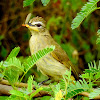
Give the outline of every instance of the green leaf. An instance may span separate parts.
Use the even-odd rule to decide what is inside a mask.
[[[2,67],[3,63],[3,61],[0,62],[0,67]]]
[[[30,92],[31,94],[32,90],[33,86],[32,88],[33,79],[32,74],[28,79],[28,89],[27,87],[29,93]]]
[[[49,96],[44,96],[40,99],[43,100],[50,100],[51,97]]]
[[[71,98],[76,95],[80,93],[85,92],[90,90],[92,86],[92,84],[88,84],[84,79],[82,80],[80,80],[76,82],[73,84],[71,83],[68,87],[67,92],[68,92],[66,96],[66,99]]]
[[[23,3],[23,7],[25,7],[30,5],[36,0],[24,0]]]
[[[55,92],[56,95],[60,89],[60,84],[58,83],[55,88],[54,92]]]
[[[39,87],[39,86],[37,82],[35,81],[33,81],[33,83],[36,89],[37,88]]]
[[[98,29],[97,33],[98,37],[96,41],[96,44],[100,44],[100,29]]]
[[[99,65],[97,67],[95,60],[92,64],[92,62],[88,63],[89,70],[91,70],[93,74],[93,71],[95,73],[99,71],[100,71],[100,62],[99,60]]]
[[[6,67],[3,66],[3,63],[5,62],[1,61],[0,64],[0,81],[4,76],[4,75]]]
[[[67,97],[66,95],[66,99],[71,98],[80,93],[84,92],[84,89],[78,89],[68,92]]]
[[[100,34],[100,30],[99,28],[97,32],[98,34],[99,36]]]
[[[35,92],[30,95],[30,98],[34,97],[34,96],[42,90],[44,89],[41,87],[40,88],[35,91]]]
[[[100,95],[100,88],[99,88],[95,90],[89,94],[89,99],[94,99],[96,96]]]
[[[3,66],[7,67],[14,66],[21,70],[22,71],[24,71],[24,67],[21,63],[19,59],[15,57],[13,57],[8,60],[4,62]]]
[[[100,44],[100,36],[98,39],[97,37],[96,44]]]
[[[24,95],[21,91],[15,90],[10,90],[10,94],[21,97],[28,98],[29,98],[29,96],[25,94]]]
[[[20,50],[20,47],[15,47],[10,53],[7,58],[6,60],[7,62],[10,58],[15,57],[17,56]]]
[[[27,62],[24,62],[24,64],[26,72],[28,72],[29,69],[33,67],[34,64],[37,64],[35,63],[46,55],[51,52],[55,49],[55,46],[49,46],[51,47],[47,47],[42,50],[40,50],[35,54],[33,54],[32,56],[28,56],[30,57],[25,61]]]
[[[89,73],[84,73],[86,74],[82,74],[80,77],[82,78],[89,79],[90,77]]]
[[[51,1],[49,0],[41,0],[42,4],[45,6]]]
[[[86,74],[83,74],[79,77],[87,79],[90,81],[96,82],[99,78],[100,80],[100,61],[98,66],[97,67],[95,60],[92,64],[92,62],[88,63],[88,65],[89,69],[85,69],[84,73]]]
[[[100,71],[99,72],[98,71],[94,77],[95,77],[95,80],[100,79]]]
[[[86,17],[95,10],[97,9],[97,5],[96,7],[98,1],[99,3],[99,0],[89,0],[89,2],[86,2],[88,3],[84,5],[81,10],[73,20],[72,23],[71,28],[73,29],[77,28]]]
[[[66,85],[64,79],[61,79],[60,83],[60,87],[64,92]]]
[[[0,96],[0,100],[7,100],[8,96]]]
[[[0,73],[0,81],[1,79],[2,78],[4,77],[4,75]]]
[[[24,73],[24,66],[23,66],[18,58],[14,57],[11,58],[7,61],[4,62],[3,65],[6,69],[4,74],[6,78],[7,80],[8,78],[9,83],[12,85],[18,81],[19,76],[20,72],[22,72],[23,71]],[[16,74],[15,75],[15,73],[16,73]]]
[[[25,98],[16,96],[15,95],[11,95],[5,100],[26,100]],[[28,100],[30,99],[26,99]]]
[[[13,66],[6,68],[4,75],[5,77],[4,78],[8,80],[11,85],[14,86],[15,83],[18,82],[19,74],[20,74],[18,68],[17,68]]]

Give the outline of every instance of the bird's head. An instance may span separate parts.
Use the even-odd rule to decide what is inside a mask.
[[[42,17],[35,17],[31,19],[27,24],[23,24],[22,26],[26,26],[31,32],[32,34],[36,34],[45,32],[46,28],[45,23],[46,23]]]

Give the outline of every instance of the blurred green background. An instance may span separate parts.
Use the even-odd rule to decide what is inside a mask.
[[[7,56],[14,47],[18,46],[21,48],[20,52],[18,56],[22,61],[28,56],[30,55],[29,44],[28,42],[30,37],[30,33],[28,29],[24,27],[20,26],[25,22],[26,15],[31,12],[33,14],[33,18],[35,16],[39,16],[43,17],[46,21],[47,23],[47,27],[50,32],[52,36],[61,46],[67,53],[69,57],[73,64],[77,66],[79,68],[79,72],[82,73],[83,69],[88,67],[87,63],[94,60],[98,61],[100,58],[100,45],[96,45],[97,33],[96,33],[100,25],[100,10],[97,10],[87,17],[82,23],[79,28],[78,28],[74,30],[71,29],[71,25],[72,21],[80,10],[83,5],[88,1],[86,0],[51,0],[47,6],[43,6],[40,0],[36,0],[31,6],[25,7],[23,9],[23,0],[0,0],[0,61],[5,60]],[[38,74],[36,72],[36,68],[28,73],[29,74],[34,73],[38,78]]]

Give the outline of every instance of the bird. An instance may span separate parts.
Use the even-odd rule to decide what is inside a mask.
[[[67,54],[66,53],[61,47],[53,38],[50,34],[47,28],[46,27],[46,22],[42,17],[36,16],[38,17],[33,17],[33,18],[29,20],[29,22],[22,25],[22,26],[26,26],[30,31],[31,32],[31,36],[29,42],[29,44],[31,55],[39,51],[40,50],[41,50],[52,45],[56,46],[55,47],[54,51],[48,54],[41,59],[37,62],[36,61],[37,70],[40,70],[40,72],[52,80],[57,81],[59,81],[63,76],[67,69],[69,71],[71,66],[71,68],[73,75],[71,75],[71,77],[73,80],[78,77],[78,73],[75,67],[71,62]]]

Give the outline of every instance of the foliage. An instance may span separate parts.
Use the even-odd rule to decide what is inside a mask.
[[[77,61],[72,58],[74,57],[71,57],[73,64],[75,60],[75,62],[77,65],[79,60],[81,60],[82,69],[84,69],[84,64],[89,63],[87,62],[91,61],[96,58],[98,59],[100,58],[99,54],[100,53],[96,54],[95,50],[97,50],[98,53],[100,50],[98,45],[98,49],[97,49],[93,49],[96,47],[95,41],[97,37],[95,32],[98,27],[97,22],[98,24],[99,16],[99,10],[98,10],[95,12],[94,12],[89,16],[85,20],[80,28],[75,30],[71,30],[70,25],[71,22],[73,18],[80,9],[82,6],[86,1],[86,0],[82,1],[84,0],[56,0],[50,1],[49,5],[48,5],[45,7],[41,5],[41,0],[35,0],[35,2],[29,6],[23,8],[22,5],[22,1],[17,2],[17,1],[10,2],[12,1],[10,0],[9,3],[9,8],[6,2],[4,3],[5,5],[6,6],[4,7],[2,5],[1,20],[1,27],[3,27],[4,28],[0,30],[0,38],[1,36],[0,43],[0,51],[1,49],[0,56],[0,60],[5,60],[7,56],[12,49],[13,48],[19,45],[21,49],[21,50],[18,56],[24,56],[23,59],[29,55],[30,55],[29,47],[28,45],[28,41],[30,37],[30,33],[26,28],[22,27],[21,26],[23,22],[25,22],[26,15],[30,12],[33,14],[32,17],[37,16],[42,16],[47,23],[48,25],[47,27],[49,30],[54,39],[54,37],[62,35],[61,39],[61,44],[63,43],[65,46],[67,43],[71,45],[69,48],[72,51],[70,48],[71,47],[72,47],[79,52]],[[73,52],[71,52],[70,53],[68,49],[68,57],[70,54],[71,56]],[[90,48],[87,50],[85,49],[86,47],[87,44]],[[5,7],[8,9],[9,9],[6,14],[5,10]],[[85,44],[84,49],[82,46],[85,40]],[[9,16],[10,13],[11,15],[8,19],[5,17]],[[3,0],[0,0],[1,4],[3,4]],[[67,51],[67,47],[66,49],[63,45],[65,51]],[[6,25],[10,27],[6,29]],[[4,19],[6,19],[4,25]],[[54,19],[53,20],[52,18],[54,15]],[[12,6],[14,5],[19,5],[17,6]],[[52,21],[53,22],[48,21],[51,20],[52,19]],[[50,22],[49,25],[48,22],[49,22]],[[5,29],[5,31],[2,30]],[[51,12],[52,10],[52,14]]]
[[[0,69],[1,77],[2,79],[5,75],[6,80],[7,78],[9,82],[15,84],[13,83],[17,82],[17,81],[19,77],[19,73],[20,75],[19,71],[24,72],[24,73],[20,81],[22,80],[25,75],[29,70],[32,66],[33,67],[34,64],[41,58],[47,54],[53,51],[55,47],[53,46],[49,47],[51,48],[48,47],[42,50],[39,50],[35,55],[34,53],[31,57],[30,55],[25,62],[24,61],[22,65],[22,62],[16,57],[20,49],[19,47],[15,47],[11,52],[7,58],[8,59],[3,62],[2,60],[0,63]],[[16,71],[16,75],[15,73]]]
[[[99,95],[100,95],[100,88],[96,88],[98,89],[92,90],[94,91],[90,93],[89,98],[90,99],[92,99]]]
[[[48,100],[48,97],[50,100],[54,100],[67,99],[72,98],[77,95],[77,98],[80,98],[79,94],[83,92],[88,92],[90,93],[89,98],[92,99],[96,96],[100,94],[100,89],[98,85],[100,78],[100,62],[98,66],[96,66],[95,60],[92,64],[92,61],[89,65],[88,63],[89,69],[85,69],[84,74],[80,75],[82,79],[74,82],[70,79],[71,75],[71,70],[66,72],[62,79],[61,80],[59,84],[55,83],[48,85],[51,87],[46,87],[46,88],[38,86],[38,83],[35,81],[33,81],[33,76],[28,77],[28,81],[27,82],[28,86],[27,89],[23,89],[19,91],[15,85],[16,82],[21,82],[23,78],[30,70],[34,64],[46,54],[50,53],[54,48],[54,47],[48,48],[43,49],[45,50],[41,50],[37,53],[29,57],[24,61],[20,60],[17,56],[19,52],[20,48],[18,47],[12,50],[12,51],[5,61],[1,61],[0,64],[0,79],[4,78],[8,80],[11,85],[13,86],[14,90],[9,91],[12,95],[8,97],[0,97],[4,99],[3,100],[7,99],[8,100],[19,100],[17,99],[23,100],[27,99],[28,100],[32,99],[38,92],[42,90],[50,92],[51,96],[45,96],[40,99],[43,100]],[[36,4],[32,6],[30,6],[28,11],[27,14],[30,10],[32,12],[33,10],[34,15],[32,16],[36,16],[38,12],[41,16],[44,15],[44,9],[45,9],[46,14],[45,14],[49,20],[47,24],[47,28],[50,29],[54,30],[55,33],[58,33],[58,35],[53,35],[57,41],[61,46],[68,54],[68,55],[72,62],[76,62],[74,58],[73,60],[72,53],[77,47],[78,52],[82,50],[86,52],[85,55],[83,52],[83,59],[87,62],[97,57],[93,55],[92,56],[91,48],[95,42],[96,38],[96,34],[89,34],[95,32],[95,26],[94,21],[98,21],[90,16],[83,22],[82,30],[84,30],[81,32],[75,29],[72,33],[70,27],[71,26],[67,23],[70,23],[72,19],[72,16],[74,16],[75,12],[79,10],[79,6],[81,6],[83,2],[84,1],[72,0],[60,0],[54,0],[54,4],[49,5],[50,9],[50,14],[48,9],[46,8],[40,9],[42,7],[40,6],[35,9],[35,5],[37,6],[39,5],[38,0],[37,1],[33,0],[24,0],[23,2],[23,6],[25,7],[32,4],[34,1],[37,3]],[[95,10],[100,8],[100,7],[97,7],[97,4],[100,0],[89,0],[89,2],[83,6],[81,11],[77,15],[75,19],[73,20],[71,28],[74,29],[79,26],[84,19],[91,13]],[[7,50],[3,44],[4,39],[4,35],[0,35],[0,44],[1,50],[0,54],[4,59],[7,55]],[[15,23],[20,21],[17,20],[9,25],[10,22],[8,18],[6,18],[3,16],[5,20],[1,21],[5,27],[4,22],[8,19],[7,24],[9,27],[8,29],[12,28],[14,29]],[[51,1],[49,0],[41,0],[42,4],[45,6]],[[33,83],[35,85],[36,89],[35,93],[32,93],[32,88]],[[51,9],[53,9],[52,13],[54,14],[57,13],[56,16],[52,16],[51,11]],[[12,33],[14,34],[14,32],[13,31],[9,32],[8,30],[6,31],[13,36]],[[96,42],[97,42],[98,45],[100,42],[99,36]],[[16,14],[19,10],[19,5],[16,11]],[[58,9],[60,11],[59,12],[54,9],[54,7]],[[25,16],[27,15],[21,14],[22,19],[24,18],[23,15]],[[25,38],[27,38],[28,32],[27,33],[25,30],[26,34]],[[100,28],[98,31],[98,35],[100,35]],[[12,1],[11,6],[12,8],[14,4]],[[9,12],[14,16],[15,16],[13,12]],[[14,47],[14,45],[12,46],[7,46],[10,48]],[[86,37],[90,38],[86,41]],[[70,45],[74,42],[74,46]],[[90,19],[94,20],[92,22],[91,23]],[[84,33],[88,33],[86,35],[82,34]],[[66,40],[63,38],[67,36]],[[18,76],[22,75],[22,77],[21,78]],[[96,89],[94,89],[94,86],[96,86]],[[34,11],[32,8],[34,6]],[[24,42],[23,44],[22,48],[24,46]],[[71,11],[69,10],[71,7]],[[12,16],[10,20],[13,18]],[[72,38],[71,40],[71,36],[72,34]],[[24,52],[26,48],[27,47],[25,47]],[[40,10],[41,10],[41,13],[40,14]],[[52,26],[52,28],[49,27]],[[87,32],[91,31],[90,32],[90,33]],[[82,53],[78,54],[81,55],[81,54]],[[63,9],[64,11],[61,10]],[[26,9],[25,12],[26,14]],[[7,11],[6,14],[7,16]],[[66,42],[71,42],[69,43]]]
[[[77,28],[86,17],[91,13],[97,9],[98,9],[97,4],[100,0],[89,0],[89,2],[86,2],[88,3],[84,5],[79,13],[77,13],[77,15],[72,22],[72,24],[71,28],[73,29]]]
[[[42,50],[39,50],[37,53],[33,55],[28,57],[26,61],[25,63],[24,61],[25,70],[27,71],[40,59],[47,54],[54,50],[56,48],[53,46],[52,45],[49,49],[48,47]]]
[[[43,89],[42,87],[38,87],[36,91],[33,93],[32,92],[33,84],[34,80],[33,82],[33,77],[31,75],[28,80],[28,85],[27,89],[23,89],[19,91],[20,90],[10,90],[11,96],[9,96],[8,100],[12,100],[10,99],[18,100],[19,97],[20,100],[27,100],[25,99],[30,100],[31,100],[34,95],[35,95]],[[16,99],[13,98],[18,98]],[[30,95],[29,96],[29,94],[30,94]]]
[[[100,44],[100,29],[98,29],[97,33],[98,37],[96,41],[96,44]]]
[[[99,83],[97,82],[100,82],[100,81],[98,81],[100,77],[100,61],[99,60],[99,65],[97,67],[95,62],[95,60],[93,64],[92,65],[92,61],[89,65],[88,63],[89,69],[85,69],[84,73],[85,71],[85,74],[82,74],[80,77],[87,79],[88,82],[90,82],[90,81],[95,83],[95,82]]]
[[[23,3],[23,7],[25,7],[30,5],[36,0],[24,0]]]
[[[21,80],[22,80],[24,76],[29,70],[36,62],[47,54],[53,51],[56,48],[53,46],[49,46],[51,47],[47,47],[42,50],[39,50],[36,54],[32,54],[34,55],[28,57],[26,61],[28,62],[24,62],[24,64],[22,64],[22,62],[16,57],[19,52],[20,48],[19,47],[15,47],[8,56],[6,60],[3,62],[2,60],[0,63],[0,75],[1,73],[0,77],[3,78],[3,77],[6,78],[13,87],[14,88],[16,87],[14,86],[16,82],[18,82],[20,72],[19,74],[19,71],[25,72],[24,73],[22,77],[20,81],[21,83]],[[28,79],[28,86],[26,90],[19,90],[21,91],[14,89],[15,90],[10,90],[11,95],[12,94],[7,100],[11,100],[12,99],[17,100],[19,98],[20,100],[27,99],[32,100],[30,99],[40,91],[42,90],[42,87],[39,88],[37,85],[37,83],[33,81],[33,77],[31,75]],[[35,85],[37,90],[33,93],[32,94],[33,82],[34,84]],[[31,94],[29,97],[28,94],[29,94],[31,93]]]
[[[87,68],[84,72],[85,76],[87,76],[87,77],[84,77],[84,75],[81,75],[81,77],[82,79],[78,81],[74,81],[70,78],[71,76],[71,68],[70,71],[65,70],[67,71],[66,72],[63,76],[63,80],[62,78],[61,81],[57,84],[58,83],[53,83],[48,86],[50,87],[43,87],[38,85],[36,81],[33,81],[33,76],[30,76],[28,79],[28,85],[27,89],[15,90],[17,89],[11,90],[10,89],[11,96],[8,97],[7,100],[11,100],[12,99],[17,100],[19,98],[21,100],[26,100],[24,99],[31,100],[33,96],[35,96],[38,92],[42,90],[44,91],[48,91],[51,95],[51,99],[53,100],[57,100],[66,99],[66,100],[70,98],[72,98],[77,95],[83,92],[90,92],[89,98],[92,99],[100,94],[100,90],[98,87],[95,91],[93,88],[95,81],[93,81],[92,82],[91,77],[94,77],[94,74],[95,74],[95,76],[97,72],[96,71],[98,71],[99,71],[100,74],[100,63],[99,64],[97,67],[94,61],[94,66],[92,63],[89,64],[89,68],[87,72]],[[88,79],[89,79],[88,75],[87,74],[88,71],[91,75],[89,82],[85,80],[88,77]],[[35,85],[36,91],[34,92],[32,92],[33,87],[33,83]],[[48,98],[44,96],[43,99],[45,100],[45,98]],[[100,75],[99,74],[98,79],[100,79]],[[92,73],[94,72],[94,73],[93,75]],[[93,70],[95,69],[95,71]]]
[[[52,93],[51,94],[53,98],[53,100],[60,100],[61,99],[60,98],[67,100],[67,99],[72,98],[77,95],[83,92],[90,92],[90,94],[89,98],[93,99],[95,97],[100,94],[100,90],[98,87],[95,91],[93,88],[94,84],[96,81],[92,81],[90,78],[89,82],[85,80],[88,76],[88,80],[89,78],[86,71],[83,72],[85,72],[84,75],[81,76],[82,80],[76,81],[71,80],[71,69],[70,71],[66,71],[66,72],[61,80],[58,84],[54,85],[51,84],[50,87],[52,90],[50,90],[54,92]],[[91,74],[93,73],[92,71],[94,67],[96,71],[97,70],[99,70],[99,74],[100,73],[100,68],[98,66],[100,66],[100,65],[96,66],[95,62],[94,61],[95,66],[94,64],[95,67],[92,66],[90,62],[88,72],[90,72],[91,76],[91,78],[92,76],[93,78],[95,73],[95,76],[97,72],[95,71],[94,74]],[[100,75],[98,77],[98,79],[100,79]],[[85,74],[87,77],[84,77]],[[59,98],[59,99],[56,99],[58,98]]]
[[[36,0],[24,0],[23,3],[23,7],[25,7],[30,5]],[[41,0],[42,4],[45,6],[51,1],[49,0]]]
[[[31,100],[38,92],[42,90],[47,91],[49,91],[52,96],[51,98],[57,100],[64,99],[68,99],[73,97],[83,92],[90,92],[90,94],[89,98],[93,98],[98,95],[99,95],[98,91],[100,91],[100,90],[98,87],[97,90],[93,90],[94,83],[98,81],[100,79],[100,61],[98,66],[96,66],[95,60],[93,64],[92,65],[92,61],[89,65],[88,63],[89,69],[85,69],[84,74],[81,75],[82,80],[77,81],[73,81],[71,74],[71,68],[70,71],[66,71],[66,72],[63,76],[63,78],[58,84],[54,85],[55,83],[54,84],[50,84],[50,87],[46,87],[46,88],[38,86],[37,82],[35,81],[33,81],[33,76],[30,76],[28,79],[28,85],[27,89],[17,90],[16,89],[10,90],[11,96],[8,97],[7,100],[11,100],[12,99],[17,100],[19,98],[21,100],[28,99],[26,100]],[[18,82],[19,75],[16,74],[16,75],[13,73],[18,73],[20,69],[20,71],[22,71],[24,72],[24,76],[28,71],[36,62],[37,61],[47,54],[54,50],[54,46],[51,46],[39,51],[35,54],[32,55],[32,57],[28,57],[27,62],[24,62],[24,64],[21,64],[20,60],[16,57],[18,53],[20,48],[18,47],[14,48],[11,52],[7,58],[7,60],[3,62],[4,61],[0,62],[0,70],[4,69],[2,70],[4,71],[0,74],[3,74],[5,79],[6,78],[9,81],[11,85],[15,88],[14,84],[17,82]],[[35,85],[36,89],[37,90],[33,93],[32,94],[33,84]],[[4,68],[7,68],[7,70],[6,72]],[[24,66],[28,65],[27,66],[27,67]],[[87,81],[85,80],[86,78],[87,80]],[[18,69],[18,72],[15,71],[17,71]],[[15,53],[15,57],[14,55]],[[22,77],[23,79],[23,76]]]

